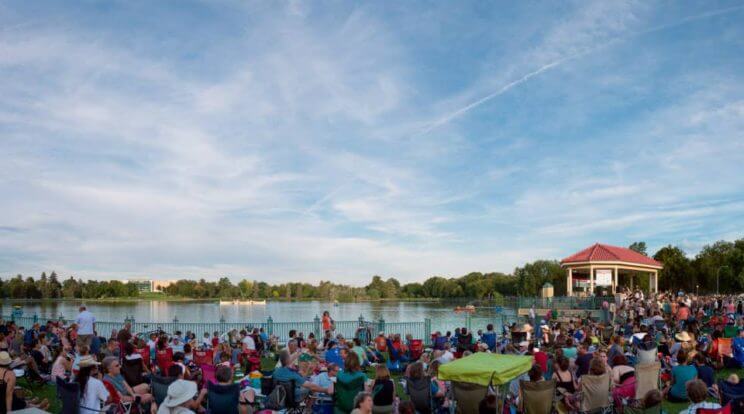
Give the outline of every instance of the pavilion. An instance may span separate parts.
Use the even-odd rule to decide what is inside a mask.
[[[644,255],[626,248],[597,243],[566,258],[561,261],[561,266],[567,270],[567,295],[574,295],[574,287],[583,286],[583,294],[589,294],[595,291],[595,287],[603,286],[608,287],[613,295],[616,291],[619,283],[623,282],[622,275],[626,278],[626,286],[633,288],[633,275],[640,273],[649,274],[649,291],[658,292],[658,273],[663,267],[662,263]]]

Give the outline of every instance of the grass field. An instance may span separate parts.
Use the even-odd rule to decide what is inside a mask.
[[[42,399],[47,398],[50,402],[50,406],[49,410],[53,413],[59,413],[61,409],[60,403],[56,397],[55,385],[46,385],[42,387],[37,387],[31,390],[32,394]],[[688,403],[672,403],[665,401],[662,407],[670,414],[674,414],[679,412],[687,407]],[[744,378],[744,369],[724,369],[716,373],[717,378],[726,378],[732,373],[736,373],[740,378]],[[396,390],[399,397],[403,400],[407,400],[408,398],[403,391],[402,387],[399,382],[400,378],[400,374],[393,374],[393,379],[396,385]],[[273,370],[276,361],[266,358],[262,358],[262,370]],[[24,378],[18,379],[18,385],[29,390],[28,384]],[[367,373],[370,378],[374,378],[374,368],[368,368]]]

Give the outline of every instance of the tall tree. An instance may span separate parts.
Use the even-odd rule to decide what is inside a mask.
[[[645,256],[648,256],[646,243],[643,241],[636,241],[638,242],[633,242],[629,247],[629,249],[641,254]]]

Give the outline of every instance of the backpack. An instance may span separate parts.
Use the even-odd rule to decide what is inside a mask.
[[[285,408],[286,402],[286,389],[282,386],[275,386],[274,388],[268,396],[265,405],[266,408],[272,410],[280,410]]]

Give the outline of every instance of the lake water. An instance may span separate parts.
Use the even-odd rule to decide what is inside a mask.
[[[451,330],[459,326],[466,326],[466,317],[464,313],[455,313],[454,308],[458,304],[445,302],[368,302],[340,303],[335,307],[333,303],[316,301],[300,302],[269,302],[264,305],[221,305],[216,301],[192,302],[174,302],[154,300],[110,303],[106,302],[91,302],[86,305],[99,321],[121,321],[128,316],[133,316],[137,322],[169,322],[177,317],[180,322],[209,323],[217,322],[222,318],[229,322],[264,322],[270,315],[275,322],[311,322],[316,315],[320,316],[324,310],[330,311],[332,317],[338,321],[355,321],[362,315],[367,321],[383,318],[387,322],[421,322],[426,318],[431,318],[433,330]],[[21,305],[25,316],[38,315],[40,319],[62,316],[72,319],[78,312],[78,308],[83,301],[37,302],[20,302],[4,301],[2,311],[6,315],[10,314],[12,305],[17,304]],[[490,306],[479,306],[471,316],[471,325],[473,329],[483,328],[489,322],[499,325],[503,315],[513,316],[516,310]]]

